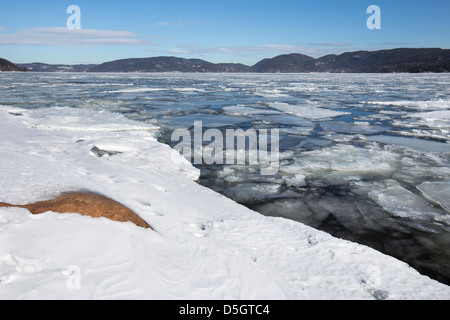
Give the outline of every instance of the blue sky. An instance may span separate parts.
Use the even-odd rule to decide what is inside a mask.
[[[16,63],[36,62],[74,64],[79,63],[97,63],[131,57],[172,56],[203,59],[214,62],[238,62],[251,65],[264,58],[295,52],[318,57],[331,53],[359,50],[374,50],[401,47],[433,47],[450,48],[450,0],[341,0],[317,0],[313,1],[293,0],[266,1],[262,0],[229,0],[225,1],[183,0],[147,1],[59,0],[27,1],[3,1],[0,13],[0,56]],[[67,30],[66,22],[70,15],[65,12],[70,5],[78,5],[81,10],[81,30]],[[381,9],[381,30],[369,30],[365,24],[370,15],[366,12],[369,5],[378,5]]]

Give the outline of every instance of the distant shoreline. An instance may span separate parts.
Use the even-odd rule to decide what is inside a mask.
[[[133,58],[110,61],[97,65],[91,64],[85,65],[81,64],[73,65],[34,63],[16,64],[17,70],[5,70],[9,71],[27,71],[31,72],[94,73],[219,73],[231,73],[246,74],[251,73],[260,74],[267,73],[271,74],[296,73],[446,73],[450,72],[450,49],[430,48],[417,49],[405,48],[387,50],[347,52],[339,55],[329,55],[316,59],[306,55],[295,53],[277,56],[273,58],[264,59],[252,66],[236,63],[213,63],[199,59],[188,59],[168,56],[144,58]]]

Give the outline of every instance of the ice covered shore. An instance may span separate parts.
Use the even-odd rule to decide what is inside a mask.
[[[140,228],[130,223],[120,223],[73,214],[48,213],[34,217],[25,209],[0,207],[0,299],[450,299],[450,288],[418,273],[404,263],[364,246],[334,238],[324,233],[290,220],[266,217],[245,208],[195,182],[199,172],[174,151],[154,138],[156,127],[131,121],[117,114],[70,108],[54,108],[31,110],[0,107],[0,202],[20,205],[53,198],[67,191],[89,191],[99,193],[122,203],[137,213],[153,227],[155,231]],[[101,157],[90,150],[105,150]]]

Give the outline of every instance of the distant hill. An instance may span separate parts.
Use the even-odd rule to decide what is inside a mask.
[[[219,66],[223,71],[221,72],[230,73],[249,73],[252,71],[250,67],[243,64],[229,63],[220,63],[216,65]]]
[[[272,59],[265,59],[251,68],[253,72],[281,73],[304,72],[359,73],[388,73],[399,72],[408,73],[431,72],[450,72],[450,50],[436,49],[392,49],[394,50],[366,51],[360,51],[344,53],[339,55],[329,55],[316,59],[307,56],[296,54],[284,55],[276,57]]]
[[[18,64],[19,67],[26,68],[31,72],[86,72],[90,69],[96,66],[97,65],[92,64],[88,65],[63,65],[59,64],[55,65],[40,63],[30,63],[28,64]]]
[[[302,54],[290,54],[286,55],[281,55],[271,59],[265,59],[259,62],[250,68],[252,72],[265,73],[296,73],[311,72],[315,71],[315,63],[316,59]]]
[[[316,71],[335,72],[389,73],[396,72],[414,73],[423,72],[450,72],[450,50],[436,49],[408,49],[399,49],[375,51],[371,52],[367,51],[361,51],[345,53],[340,55],[331,55],[325,56],[316,60]]]
[[[18,66],[7,60],[0,58],[0,71],[27,71],[27,69],[25,68],[18,67]]]
[[[450,72],[450,50],[436,49],[406,49],[400,49],[373,51],[360,51],[344,53],[339,55],[329,55],[316,59],[312,57],[298,53],[282,55],[269,59],[265,59],[250,67],[240,64],[214,64],[200,59],[187,59],[172,57],[160,57],[136,59],[127,59],[108,62],[97,66],[89,70],[89,72],[220,72],[259,73],[297,73],[320,72],[343,73],[386,73],[401,72],[408,73],[431,72]]]
[[[396,73],[450,72],[450,49],[433,48],[419,49],[400,48],[389,50],[348,52],[338,55],[327,55],[318,59],[305,55],[296,53],[283,55],[268,59],[264,59],[253,66],[231,63],[212,63],[204,60],[170,57],[131,58],[107,62],[99,65],[51,65],[39,63],[25,64],[18,65],[33,72],[67,72],[132,73],[139,72],[144,73],[169,72],[192,73],[300,73],[319,72],[342,73]]]
[[[188,59],[173,57],[153,57],[151,58],[142,58],[126,59],[108,62],[102,64],[90,69],[89,72],[172,72],[195,73],[211,73],[234,72],[250,72],[250,67],[240,64],[222,63],[224,64],[216,64],[206,61],[198,59]]]

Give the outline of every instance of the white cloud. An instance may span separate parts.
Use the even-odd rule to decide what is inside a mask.
[[[328,47],[348,47],[352,45],[351,43],[343,42],[326,42],[324,43],[312,43],[308,44],[311,46]]]
[[[299,45],[279,44],[269,44],[257,46],[238,46],[216,47],[210,47],[199,44],[180,44],[175,48],[165,51],[156,49],[148,51],[155,53],[164,54],[179,54],[185,56],[197,57],[202,56],[207,57],[211,55],[227,55],[237,57],[243,57],[249,60],[253,58],[258,59],[262,57],[271,58],[269,57],[285,54],[298,53],[317,58],[330,54],[340,54],[347,51],[352,51],[356,50],[351,43],[337,42],[332,43],[311,43],[303,46]]]
[[[168,22],[157,22],[152,25],[156,26],[172,26],[172,23]]]
[[[6,27],[0,26],[0,32],[6,30]]]
[[[154,26],[171,27],[177,27],[181,28],[186,26],[181,22],[175,23],[164,21],[160,22],[153,23]]]
[[[35,45],[58,46],[91,46],[114,45],[157,45],[146,40],[140,39],[135,33],[126,31],[113,31],[86,29],[72,30],[62,27],[55,27],[53,28],[35,28],[25,29],[9,34],[0,34],[0,45]]]
[[[187,50],[179,49],[171,49],[173,50],[168,50],[165,52],[172,54],[191,54],[191,51]]]
[[[214,53],[229,54],[238,55],[251,54],[249,53],[256,54],[273,53],[277,54],[290,53],[294,53],[315,54],[316,50],[310,47],[299,46],[293,45],[287,45],[271,44],[259,46],[247,46],[225,47],[216,47],[210,48],[195,44],[196,45],[190,44],[192,45],[181,45],[176,49],[168,50],[167,53],[178,53],[195,55],[196,54]]]

